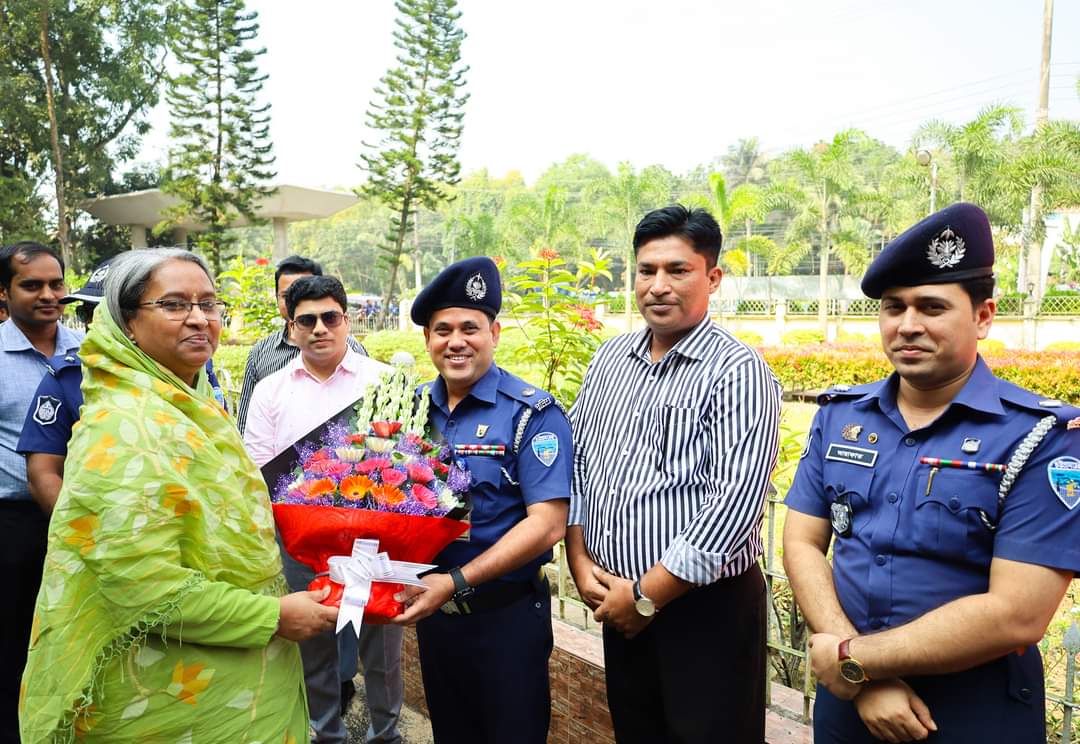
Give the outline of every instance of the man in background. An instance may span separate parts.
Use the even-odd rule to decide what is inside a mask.
[[[275,298],[280,315],[285,322],[281,331],[276,331],[256,342],[248,354],[240,397],[237,406],[237,423],[242,435],[245,431],[251,398],[257,384],[262,380],[285,367],[297,357],[301,350],[292,338],[293,324],[289,323],[285,299],[286,293],[294,281],[306,276],[322,276],[323,270],[319,263],[303,256],[293,255],[281,260],[275,271]],[[364,347],[349,334],[345,340],[350,348],[362,355],[367,355]]]
[[[22,671],[25,665],[30,631],[45,556],[48,518],[31,499],[24,458],[16,451],[25,416],[40,380],[47,372],[48,359],[58,354],[75,353],[83,335],[62,325],[60,300],[66,293],[63,261],[55,249],[31,241],[0,248],[0,300],[6,301],[10,317],[0,325],[0,439],[0,575],[4,576],[6,601],[0,616],[0,742],[19,742],[17,710]]]

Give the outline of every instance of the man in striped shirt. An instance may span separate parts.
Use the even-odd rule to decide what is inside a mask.
[[[285,295],[292,283],[304,276],[322,276],[323,272],[320,263],[308,258],[295,255],[282,259],[275,270],[275,295],[279,312],[285,323],[281,331],[276,331],[256,342],[250,351],[246,362],[244,378],[237,410],[237,424],[242,435],[245,431],[250,403],[256,386],[260,381],[285,367],[299,355],[301,349],[292,341],[285,300]],[[365,356],[367,352],[357,340],[349,335],[346,341],[351,349]]]
[[[570,566],[581,595],[603,625],[608,700],[618,742],[760,742],[764,741],[765,587],[757,561],[762,552],[760,529],[764,500],[778,448],[779,384],[759,355],[709,319],[708,302],[723,276],[717,262],[722,239],[719,226],[706,210],[673,206],[648,213],[636,227],[633,243],[637,262],[635,297],[648,328],[607,341],[592,359],[571,416],[575,446],[574,477],[566,542]]]

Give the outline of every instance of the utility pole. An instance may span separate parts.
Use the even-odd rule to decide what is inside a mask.
[[[1033,285],[1032,298],[1038,307],[1043,295],[1042,250],[1043,234],[1042,227],[1042,186],[1037,183],[1032,187],[1030,200],[1028,229],[1023,232],[1027,246],[1026,257],[1026,274],[1028,283]],[[1053,0],[1044,0],[1044,14],[1042,50],[1040,73],[1039,106],[1036,114],[1035,131],[1041,130],[1048,122],[1048,110],[1053,13]]]

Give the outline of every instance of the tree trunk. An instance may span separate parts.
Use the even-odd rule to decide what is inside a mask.
[[[48,0],[43,0],[40,11],[39,37],[44,67],[47,105],[54,172],[57,215],[57,236],[60,244],[61,254],[67,267],[72,265],[73,256],[70,244],[65,189],[65,180],[62,154],[59,141],[58,121],[54,97],[54,84],[48,36],[49,24],[49,11]]]
[[[1033,285],[1032,297],[1038,307],[1043,294],[1044,277],[1042,267],[1042,245],[1043,239],[1042,220],[1042,184],[1037,182],[1032,187],[1030,201],[1030,229],[1024,232],[1028,244],[1027,257],[1027,282]],[[1036,116],[1035,131],[1037,132],[1045,126],[1048,120],[1048,109],[1053,11],[1053,0],[1044,0],[1044,21],[1040,78],[1039,105]]]
[[[828,273],[829,253],[828,198],[827,184],[823,183],[822,214],[822,220],[820,228],[821,246],[820,252],[818,314],[819,325],[827,341],[828,317]]]
[[[378,317],[380,329],[384,326],[388,316],[390,303],[395,294],[397,280],[397,276],[408,228],[408,217],[411,209],[412,193],[412,177],[410,173],[407,181],[399,213],[399,222],[393,250],[391,256],[390,271],[386,290]]]

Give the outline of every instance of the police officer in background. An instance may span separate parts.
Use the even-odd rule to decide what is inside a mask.
[[[81,361],[75,353],[64,353],[48,359],[47,373],[42,379],[35,393],[18,441],[16,451],[25,456],[30,495],[46,514],[51,514],[62,485],[67,445],[83,402]],[[88,328],[95,310],[104,295],[104,282],[109,270],[110,258],[98,265],[83,288],[58,300],[62,304],[81,302],[76,308],[76,316]],[[208,379],[220,404],[224,405],[224,395],[213,371],[212,360],[207,363]]]
[[[869,267],[861,286],[867,296],[881,299],[879,322],[884,350],[896,372],[885,380],[855,387],[835,386],[823,394],[787,503],[783,560],[796,597],[812,629],[811,662],[819,683],[813,719],[817,744],[912,741],[1045,743],[1043,670],[1037,646],[1080,564],[1080,437],[1080,411],[996,378],[978,354],[977,341],[988,336],[994,316],[991,227],[984,211],[971,204],[955,204],[929,217],[896,238]],[[831,569],[826,557],[830,542],[834,549]]]
[[[471,528],[467,541],[455,541],[434,559],[441,571],[425,576],[426,590],[408,588],[398,595],[407,608],[394,622],[417,624],[421,669],[436,743],[526,744],[546,742],[550,717],[548,661],[553,645],[550,611],[550,591],[541,569],[565,531],[572,466],[571,432],[565,414],[553,397],[499,368],[492,362],[501,327],[495,318],[501,306],[500,276],[493,260],[478,256],[450,265],[417,296],[411,312],[413,322],[424,327],[427,349],[440,376],[430,383],[430,424],[443,435],[473,476]]]

